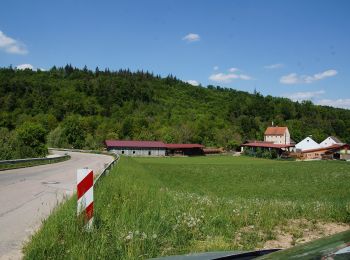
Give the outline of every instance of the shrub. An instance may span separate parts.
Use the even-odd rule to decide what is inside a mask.
[[[45,129],[39,124],[27,122],[22,125],[16,129],[15,134],[16,144],[15,142],[16,152],[16,157],[20,158],[39,157],[44,157],[49,153],[45,144],[46,142],[45,138],[47,133]]]

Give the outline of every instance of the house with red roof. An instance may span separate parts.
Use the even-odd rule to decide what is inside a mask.
[[[285,152],[288,151],[292,151],[295,145],[291,141],[290,134],[288,128],[286,127],[270,126],[272,127],[267,127],[267,128],[264,133],[264,141],[259,141],[255,140],[253,141],[249,141],[243,144],[241,148],[242,152],[246,149],[246,148],[252,150],[254,152],[258,149],[267,150],[272,151],[270,150],[275,150],[279,157],[280,156]]]
[[[290,135],[288,128],[289,127],[285,127],[271,126],[272,127],[267,127],[267,128],[264,134],[264,141],[267,142],[271,142],[275,144],[280,144],[287,145],[291,144],[291,140]]]

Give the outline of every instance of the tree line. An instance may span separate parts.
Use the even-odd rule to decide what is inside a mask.
[[[67,64],[65,67],[54,67],[47,71],[18,70],[10,67],[0,69],[0,159],[19,158],[37,155],[44,157],[47,146],[73,148],[101,149],[105,139],[156,140],[161,140],[168,143],[199,143],[209,146],[217,146],[233,149],[246,140],[263,138],[263,132],[272,121],[277,125],[285,125],[289,127],[293,139],[297,142],[311,134],[316,141],[321,141],[329,135],[335,135],[345,142],[350,142],[350,110],[314,105],[311,101],[293,102],[286,98],[264,96],[257,92],[250,94],[246,92],[210,85],[206,87],[190,85],[171,75],[164,78],[146,71],[132,72],[128,70],[111,71],[97,68],[93,71],[86,68],[79,69]]]

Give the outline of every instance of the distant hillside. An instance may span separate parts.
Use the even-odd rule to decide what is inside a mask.
[[[27,121],[42,125],[46,132],[49,145],[56,146],[82,148],[98,148],[106,138],[145,140],[161,140],[167,142],[190,142],[201,143],[207,146],[220,146],[231,148],[248,139],[262,139],[264,129],[274,120],[275,125],[288,125],[293,140],[298,141],[311,134],[315,140],[320,141],[329,135],[335,135],[343,141],[350,142],[350,110],[317,106],[308,101],[300,103],[284,98],[265,96],[211,86],[203,87],[190,85],[171,76],[164,78],[140,71],[133,73],[128,70],[121,70],[116,72],[97,70],[93,72],[86,69],[80,70],[68,65],[62,69],[54,67],[48,71],[15,70],[11,68],[0,68],[0,127],[13,131]]]

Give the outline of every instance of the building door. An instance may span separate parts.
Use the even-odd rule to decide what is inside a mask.
[[[148,155],[150,156],[151,155],[151,151],[148,151]]]

